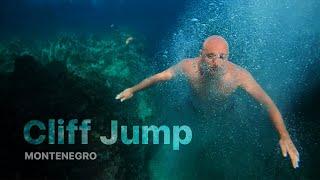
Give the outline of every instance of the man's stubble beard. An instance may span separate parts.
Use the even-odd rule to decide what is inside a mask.
[[[224,65],[218,65],[210,66],[208,63],[204,62],[200,62],[200,73],[204,80],[217,80],[221,78],[224,74],[226,69]]]

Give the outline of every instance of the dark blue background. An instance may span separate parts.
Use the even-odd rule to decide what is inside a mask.
[[[176,21],[179,13],[184,10],[185,0],[165,0],[159,1],[141,0],[137,1],[133,0],[119,0],[115,1],[109,0],[77,0],[49,0],[45,1],[37,0],[2,0],[0,8],[0,18],[1,30],[0,39],[14,36],[21,38],[31,38],[44,39],[56,34],[58,32],[68,32],[100,34],[110,30],[110,25],[113,24],[115,28],[120,27],[129,29],[129,30],[143,34],[147,41],[150,49],[157,46],[157,42],[162,39],[164,35],[166,35],[168,31]]]

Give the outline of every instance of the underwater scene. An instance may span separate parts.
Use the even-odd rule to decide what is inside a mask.
[[[0,158],[1,167],[0,179],[61,180],[114,180],[121,179],[184,180],[203,179],[232,180],[289,179],[316,180],[320,178],[319,166],[320,154],[320,0],[246,0],[165,0],[159,1],[139,0],[1,0],[0,5],[0,101],[2,120]]]

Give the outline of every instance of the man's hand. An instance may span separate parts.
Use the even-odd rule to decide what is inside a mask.
[[[280,138],[280,140],[279,142],[283,156],[286,157],[288,153],[291,159],[292,164],[294,168],[298,168],[299,167],[298,162],[299,164],[299,154],[297,150],[290,137],[283,137],[285,138]]]
[[[130,88],[128,88],[126,89],[120,93],[114,98],[116,99],[120,99],[121,102],[123,102],[123,101],[128,99],[132,97],[133,95],[134,94],[132,89]]]

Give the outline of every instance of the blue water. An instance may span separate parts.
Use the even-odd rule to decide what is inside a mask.
[[[182,148],[179,152],[173,151],[170,146],[162,146],[155,150],[148,162],[148,169],[151,179],[196,179],[200,178],[231,179],[314,179],[320,177],[317,167],[319,160],[319,116],[317,102],[313,97],[318,98],[317,91],[320,80],[319,70],[320,50],[320,23],[318,22],[320,2],[316,0],[273,0],[249,1],[231,0],[222,1],[214,0],[143,1],[123,0],[116,1],[90,0],[46,0],[8,0],[1,2],[0,13],[1,39],[20,37],[28,39],[45,39],[61,32],[71,32],[83,34],[102,34],[110,32],[114,28],[130,29],[146,39],[147,54],[150,59],[150,69],[145,70],[149,72],[156,73],[186,58],[198,56],[203,40],[210,35],[217,34],[223,36],[229,43],[231,61],[249,70],[277,105],[283,116],[291,136],[301,156],[300,168],[294,171],[288,158],[282,158],[276,133],[266,113],[255,101],[242,91],[237,91],[222,105],[211,106],[200,108],[196,99],[190,95],[190,90],[185,79],[181,78],[157,86],[149,91],[154,91],[157,116],[154,122],[162,122],[169,125],[186,124],[193,128],[194,138],[191,144]]]
[[[111,31],[116,28],[128,29],[143,35],[147,41],[150,54],[156,52],[155,48],[159,46],[158,42],[164,37],[173,26],[178,16],[185,6],[184,0],[169,1],[171,0],[157,1],[140,0],[142,1],[126,0],[113,1],[111,0],[48,0],[44,1],[38,0],[6,0],[1,2],[0,13],[2,28],[0,38],[4,39],[8,37],[32,38],[43,39],[54,36],[59,32],[69,32],[83,34],[91,34],[100,35]]]
[[[260,106],[242,92],[237,92],[233,98],[235,109],[216,112],[209,110],[203,114],[217,113],[215,115],[197,116],[197,113],[192,113],[192,107],[184,111],[164,112],[170,121],[177,119],[191,119],[185,123],[195,128],[194,132],[205,136],[195,140],[207,145],[195,153],[187,149],[184,155],[169,152],[165,149],[159,152],[151,165],[155,179],[161,179],[162,176],[180,179],[181,177],[204,178],[214,177],[220,179],[239,179],[315,178],[309,174],[312,170],[311,156],[312,148],[316,148],[319,139],[318,135],[304,134],[309,132],[303,124],[308,120],[295,108],[303,102],[306,91],[315,80],[319,82],[319,75],[310,76],[310,70],[319,67],[320,37],[320,25],[316,19],[320,15],[318,11],[320,3],[316,1],[310,1],[306,3],[302,1],[211,1],[202,0],[189,2],[186,7],[187,11],[181,14],[177,23],[170,36],[163,40],[163,46],[158,56],[167,61],[156,63],[157,67],[172,65],[185,58],[197,56],[203,39],[211,35],[216,34],[224,36],[229,43],[231,57],[231,61],[249,70],[260,84],[276,103],[282,113],[290,133],[301,155],[301,164],[299,170],[293,170],[288,159],[282,159],[277,142],[277,138],[266,113],[262,111]],[[186,105],[189,94],[186,87],[176,82],[165,87],[167,99],[175,99],[168,105],[172,109]],[[174,171],[167,171],[169,164],[175,164],[170,166]],[[196,143],[191,148],[195,149],[200,145]],[[188,97],[177,101],[176,97]],[[194,159],[185,158],[190,156],[198,156]],[[212,146],[206,141],[212,139]],[[313,146],[308,148],[303,146],[307,144]],[[200,131],[209,131],[209,133],[204,133]],[[199,122],[205,125],[200,127]]]

